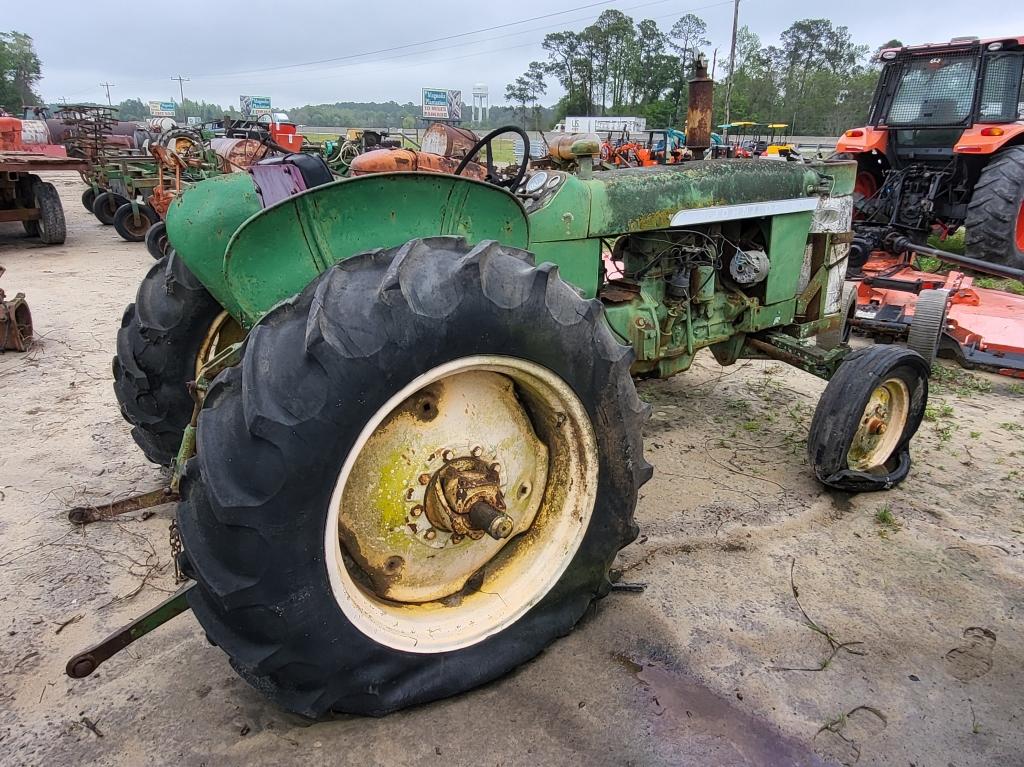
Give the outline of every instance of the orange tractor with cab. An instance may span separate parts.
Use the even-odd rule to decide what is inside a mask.
[[[1024,73],[1024,36],[987,39],[955,38],[949,42],[885,49],[878,54],[883,66],[866,125],[846,131],[837,144],[838,154],[858,160],[854,215],[858,225],[854,253],[869,254],[895,233],[923,245],[934,231],[944,235],[966,225],[966,252],[975,259],[1024,269],[1024,97],[1021,78]]]

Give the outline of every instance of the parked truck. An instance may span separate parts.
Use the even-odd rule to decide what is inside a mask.
[[[596,133],[630,131],[642,132],[646,130],[646,119],[641,117],[604,115],[602,116],[567,116],[553,128],[554,132],[561,133]]]

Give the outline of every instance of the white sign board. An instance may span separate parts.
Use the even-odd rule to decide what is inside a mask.
[[[176,113],[176,106],[175,102],[148,101],[150,115],[156,117],[174,117]]]
[[[253,116],[268,115],[272,113],[271,98],[262,96],[252,96],[240,95],[240,110],[243,115],[248,116]]]

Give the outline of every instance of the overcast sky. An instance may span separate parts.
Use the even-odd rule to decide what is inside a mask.
[[[597,3],[580,0],[520,0],[506,3],[454,0],[445,2],[309,3],[266,0],[149,3],[57,0],[44,8],[22,0],[5,1],[0,28],[31,34],[43,65],[42,96],[49,101],[106,100],[99,82],[112,82],[111,99],[178,100],[178,83],[169,79],[178,74],[192,78],[184,84],[186,97],[237,106],[239,94],[270,96],[276,108],[339,101],[418,101],[421,87],[463,89],[466,102],[474,82],[487,84],[493,104],[502,104],[505,86],[533,60],[545,58],[540,42],[548,32],[584,28],[606,8],[617,8],[635,19],[652,18],[667,32],[676,18],[690,11],[705,19],[719,57],[727,56],[732,19],[732,0],[625,0]],[[1001,0],[974,20],[965,12],[976,5],[958,0],[858,0],[851,2],[824,2],[809,0],[741,0],[740,19],[769,44],[795,19],[823,17],[850,28],[855,41],[874,47],[894,37],[909,43],[941,41],[957,35],[995,36],[1024,34],[1024,1]],[[545,102],[553,102],[561,92],[552,82]]]

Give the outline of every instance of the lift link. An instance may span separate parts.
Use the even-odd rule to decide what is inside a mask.
[[[151,610],[115,632],[97,644],[74,656],[67,663],[65,669],[67,676],[78,679],[89,676],[105,661],[137,640],[188,609],[187,594],[195,586],[194,582],[181,588],[172,596]]]
[[[195,383],[188,385],[195,404],[190,422],[186,428],[179,453],[172,463],[172,473],[168,486],[149,491],[107,504],[75,507],[68,512],[68,520],[74,524],[84,525],[112,518],[124,514],[178,501],[180,481],[185,464],[195,453],[195,441],[197,422],[211,381],[223,370],[240,362],[243,343],[235,343],[218,354],[203,367]]]

